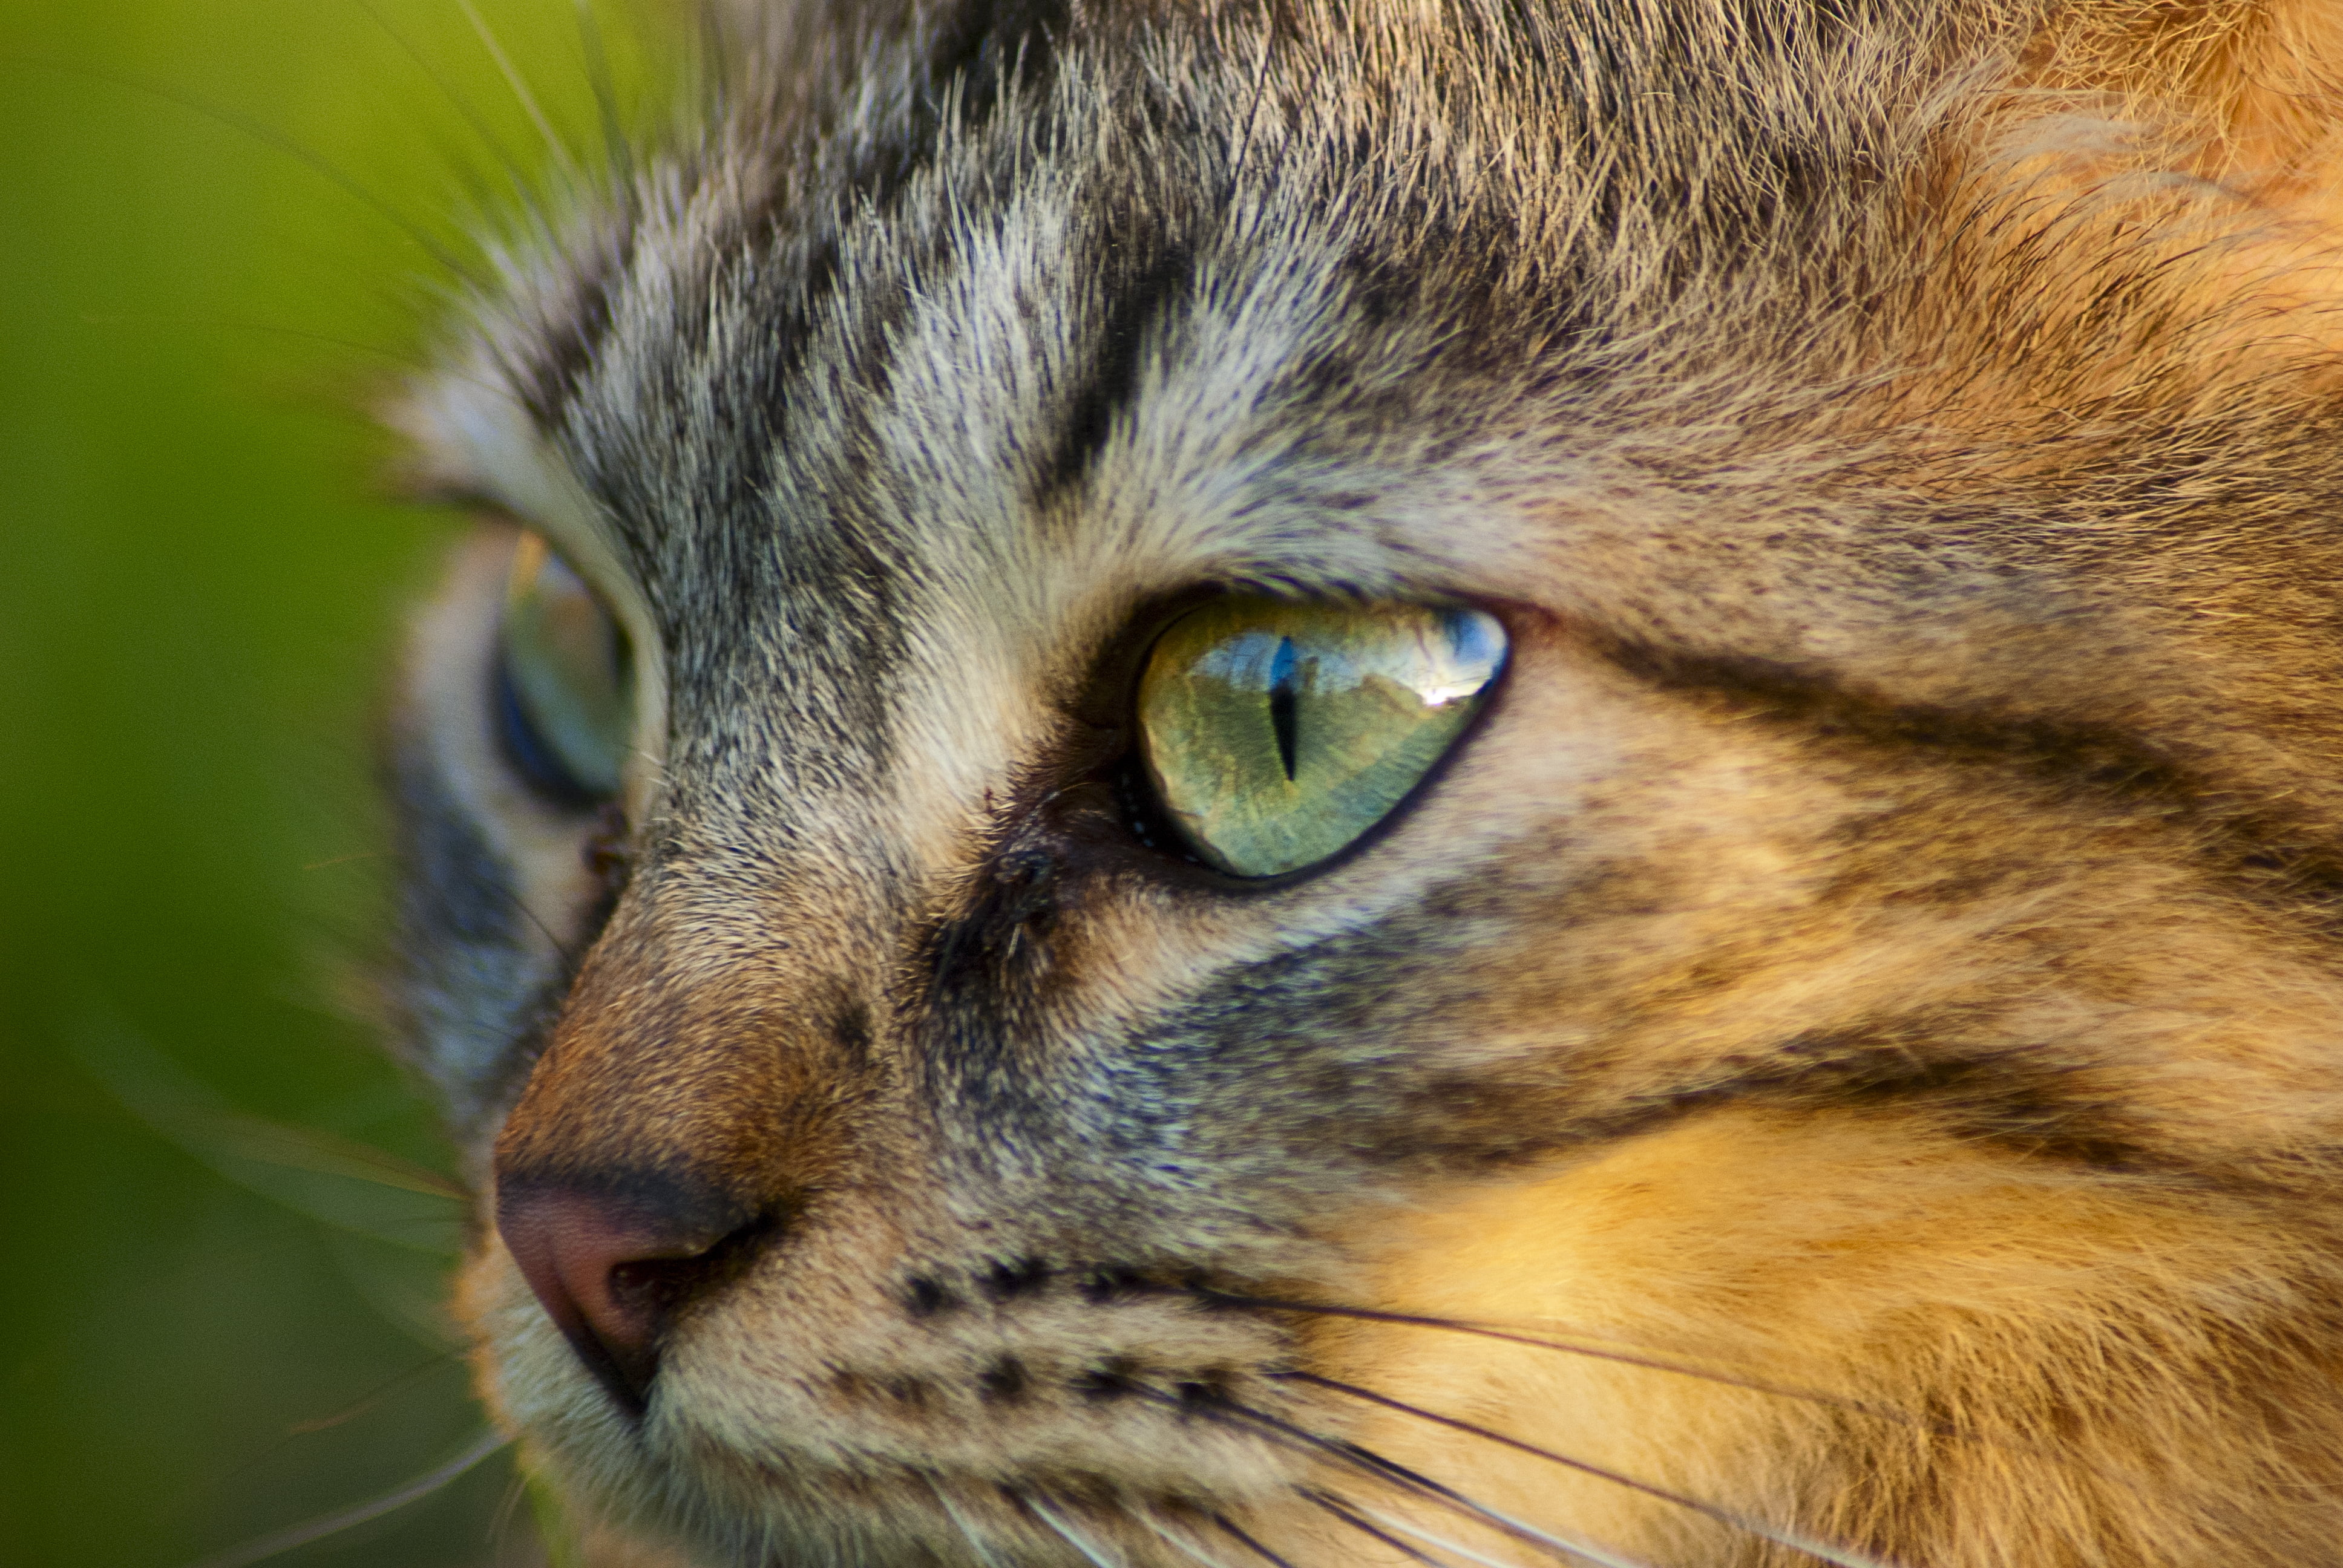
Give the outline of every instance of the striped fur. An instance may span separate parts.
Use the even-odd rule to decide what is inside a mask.
[[[1688,1568],[1867,1560],[1948,1568],[2343,1564],[2343,421],[2336,372],[2343,6],[2317,0],[1328,0],[742,5],[723,103],[575,218],[565,250],[518,257],[402,413],[427,484],[551,533],[657,656],[659,712],[619,823],[575,820],[530,799],[493,754],[481,697],[505,523],[486,522],[418,631],[397,773],[408,844],[407,1036],[478,1163],[705,1204],[755,1238],[670,1325],[647,1415],[628,1419],[574,1359],[491,1234],[463,1287],[488,1399],[597,1533],[598,1561],[801,1568],[1615,1561]],[[1400,816],[1317,875],[1235,886],[1145,842],[1102,772],[1151,618],[1206,585],[1481,603],[1507,621],[1514,660],[1486,720]]]

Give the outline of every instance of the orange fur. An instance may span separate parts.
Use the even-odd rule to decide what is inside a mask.
[[[2323,1561],[2334,1518],[2287,1526],[2244,1501],[2272,1488],[2326,1488],[2320,1433],[2343,1431],[2336,1332],[2343,1282],[2331,1233],[2294,1233],[2258,1195],[2147,1178],[2116,1181],[1969,1141],[1911,1115],[1730,1111],[1636,1140],[1538,1179],[1436,1195],[1372,1229],[1363,1298],[1596,1352],[1521,1344],[1413,1325],[1332,1322],[1312,1338],[1331,1374],[1777,1525],[1797,1525],[1777,1500],[1805,1493],[1835,1499],[1807,1532],[1887,1554],[1926,1540],[1911,1560],[1946,1567]],[[1465,1489],[1527,1518],[1562,1518],[1654,1561],[1807,1562],[1608,1481],[1386,1413],[1365,1422],[1359,1440],[1428,1473],[1470,1476]]]

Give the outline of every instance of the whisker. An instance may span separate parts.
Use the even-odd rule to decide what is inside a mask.
[[[1259,1419],[1273,1422],[1327,1452],[1345,1458],[1370,1475],[1427,1497],[1454,1511],[1473,1515],[1525,1542],[1608,1568],[1654,1568],[1651,1565],[1585,1542],[1564,1536],[1521,1521],[1359,1445],[1320,1436],[1258,1412]]]
[[[1136,1383],[1130,1391],[1142,1399],[1172,1408],[1187,1416],[1200,1415],[1226,1423],[1262,1429],[1263,1434],[1283,1446],[1314,1457],[1332,1457],[1369,1479],[1404,1489],[1431,1490],[1433,1484],[1399,1466],[1354,1445],[1307,1429],[1261,1410],[1224,1398],[1213,1403],[1196,1405]],[[1215,1514],[1212,1519],[1225,1530],[1233,1528],[1224,1517]],[[1245,1543],[1258,1553],[1267,1550],[1246,1537]]]
[[[1532,1543],[1544,1545],[1561,1553],[1597,1564],[1599,1568],[1655,1568],[1641,1560],[1629,1558],[1583,1541],[1565,1538],[1518,1519],[1491,1506],[1465,1498],[1444,1488],[1437,1490],[1456,1501],[1460,1505],[1519,1538]]]
[[[564,969],[573,977],[582,962],[582,956],[573,950],[529,905],[515,889],[503,888],[508,903],[531,924],[548,941],[562,962]]]
[[[184,1507],[204,1491],[215,1490],[245,1476],[308,1436],[359,1418],[378,1407],[383,1402],[433,1372],[446,1368],[460,1360],[460,1352],[446,1350],[376,1387],[338,1412],[291,1425],[275,1442],[219,1474],[195,1483],[174,1506]]]
[[[1293,1371],[1277,1375],[1374,1404],[1455,1431],[1462,1432],[1699,1513],[1735,1529],[1761,1537],[1839,1568],[1888,1568],[1876,1560],[1824,1543],[1724,1508],[1584,1460],[1563,1454],[1462,1419],[1443,1415],[1375,1392],[1306,1372]]]
[[[527,177],[516,159],[480,113],[422,53],[413,42],[370,0],[351,1],[394,43],[441,95],[458,113],[500,166],[525,199],[530,199]]]
[[[1207,1287],[1190,1286],[1189,1293],[1215,1306],[1329,1316],[1450,1332],[1570,1353],[1590,1359],[1681,1375],[1756,1392],[1815,1403],[1951,1438],[1967,1435],[1954,1428],[1920,1418],[1897,1409],[1822,1392],[1716,1371],[1654,1355],[1609,1349],[1564,1339],[1525,1333],[1466,1321],[1313,1302],[1298,1302],[1227,1292]]]
[[[582,962],[583,953],[563,940],[547,921],[534,910],[517,887],[499,879],[481,884],[504,900],[508,908],[528,921],[543,937],[559,960],[568,977],[574,978]]]
[[[354,1180],[463,1205],[474,1196],[462,1183],[438,1171],[323,1130],[277,1122],[242,1111],[179,1066],[129,1023],[102,1012],[91,1020],[73,1058],[125,1111],[159,1136],[216,1171],[223,1158]]]
[[[588,81],[596,102],[605,145],[605,154],[621,186],[631,188],[635,182],[632,149],[621,126],[615,84],[600,25],[591,0],[575,0],[581,46],[587,58]]]
[[[1925,1418],[1897,1407],[1707,1368],[1656,1355],[1614,1350],[1585,1342],[1524,1332],[1481,1322],[1316,1302],[1297,1302],[1225,1292],[1191,1284],[1181,1288],[1192,1297],[1213,1306],[1267,1312],[1283,1311],[1423,1328],[1502,1341],[1609,1362],[1684,1376],[1725,1386],[1815,1404],[1824,1408],[1887,1422],[1911,1432],[2062,1465],[2132,1491],[2143,1489],[2139,1479],[2046,1445],[1976,1431],[1950,1422]]]
[[[245,1568],[383,1516],[437,1493],[488,1458],[510,1445],[512,1440],[492,1430],[452,1460],[371,1501],[279,1531],[189,1564],[187,1568]]]
[[[287,1429],[288,1439],[330,1430],[368,1413],[393,1394],[427,1374],[458,1361],[459,1352],[451,1350],[440,1352],[389,1380],[333,1414],[295,1423]]]
[[[986,1568],[1002,1568],[972,1523],[951,1500],[937,1479],[931,1475],[925,1478],[941,1508],[956,1527]]]
[[[1136,1511],[1132,1516],[1172,1547],[1205,1568],[1225,1568],[1225,1566],[1193,1544],[1175,1533],[1150,1514],[1142,1511]]]
[[[283,325],[224,317],[108,313],[81,313],[76,318],[85,324],[98,327],[188,328],[258,334],[310,342],[379,359],[411,371],[427,372],[493,391],[500,390],[474,377],[437,367],[415,354],[384,346]],[[387,851],[375,850],[346,855],[300,866],[304,872],[358,860],[386,858]]]
[[[1256,1556],[1274,1568],[1294,1568],[1289,1562],[1260,1543],[1223,1514],[1214,1513],[1212,1522],[1222,1531]]]
[[[1383,1483],[1421,1494],[1453,1510],[1469,1513],[1524,1541],[1610,1568],[1654,1568],[1652,1564],[1627,1558],[1588,1543],[1575,1542],[1515,1519],[1357,1444],[1326,1436],[1276,1416],[1231,1400],[1201,1407],[1185,1405],[1172,1397],[1141,1388],[1135,1392],[1192,1412],[1201,1409],[1210,1416],[1236,1417],[1279,1433],[1312,1452],[1326,1455]]]
[[[1070,1543],[1096,1568],[1126,1568],[1119,1559],[1106,1554],[1077,1533],[1053,1512],[1037,1499],[1029,1495],[1021,1495],[1019,1499],[1021,1505]]]
[[[508,1539],[522,1503],[527,1500],[529,1483],[527,1474],[517,1467],[506,1488],[489,1523],[488,1535],[491,1543],[499,1546]]]
[[[1414,1562],[1425,1564],[1430,1568],[1453,1568],[1452,1564],[1443,1563],[1368,1523],[1345,1502],[1333,1494],[1306,1489],[1301,1494],[1309,1502],[1354,1529],[1393,1548]]]
[[[157,98],[238,131],[306,166],[397,228],[450,275],[478,286],[485,280],[427,227],[337,165],[286,133],[256,119],[196,95],[142,78],[96,67],[30,57],[18,57],[20,62],[87,78]]]
[[[565,142],[556,131],[528,87],[525,78],[513,65],[498,38],[472,0],[457,0],[457,5],[516,98],[537,128],[557,164],[572,181],[581,186],[586,183]]]
[[[1517,1568],[1517,1565],[1487,1555],[1467,1545],[1435,1535],[1411,1523],[1370,1508],[1363,1504],[1353,1504],[1360,1513],[1391,1529],[1404,1533],[1485,1568]]]

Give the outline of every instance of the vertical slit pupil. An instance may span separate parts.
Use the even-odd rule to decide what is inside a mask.
[[[1295,778],[1298,702],[1297,657],[1292,638],[1282,638],[1271,663],[1268,699],[1271,719],[1284,774],[1289,783]]]

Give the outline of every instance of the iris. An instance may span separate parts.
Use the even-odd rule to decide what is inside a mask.
[[[1497,618],[1483,611],[1400,604],[1351,605],[1232,595],[1194,610],[1168,628],[1150,652],[1138,697],[1144,761],[1160,800],[1199,856],[1222,870],[1242,877],[1272,876],[1306,868],[1339,852],[1393,810],[1453,746],[1485,701],[1506,659],[1506,637]]]

